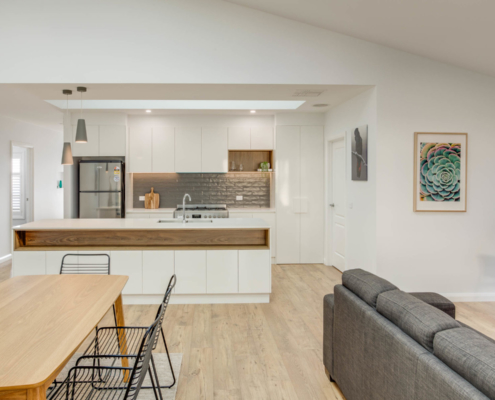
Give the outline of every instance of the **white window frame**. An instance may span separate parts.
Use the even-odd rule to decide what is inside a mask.
[[[11,164],[12,162],[11,171],[12,199],[12,216],[13,220],[22,220],[26,218],[26,151],[14,151],[12,155]],[[19,175],[19,184],[20,188],[18,198],[19,196],[19,210],[14,210],[14,177]],[[14,172],[14,167],[13,163],[16,158],[20,160],[19,165],[19,172],[17,173]]]

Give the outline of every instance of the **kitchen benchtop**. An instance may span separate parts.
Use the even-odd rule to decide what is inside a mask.
[[[17,231],[56,230],[155,230],[160,229],[164,230],[189,229],[269,229],[270,225],[261,219],[255,218],[228,218],[212,219],[212,223],[199,222],[195,223],[158,223],[159,220],[172,220],[174,219],[156,218],[144,218],[142,219],[69,219],[47,220],[41,220],[22,225],[16,226],[13,229]]]
[[[275,208],[228,208],[228,211],[232,213],[274,213],[276,212]],[[173,213],[175,210],[175,208],[161,208],[155,209],[135,208],[130,209],[126,209],[126,213],[147,213],[151,214],[158,213],[156,214],[165,213]]]

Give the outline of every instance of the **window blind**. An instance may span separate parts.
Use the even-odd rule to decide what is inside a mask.
[[[12,158],[12,209],[13,219],[25,219],[25,196],[24,194],[25,190],[24,185],[25,185],[24,166],[24,153],[18,152],[14,152]]]

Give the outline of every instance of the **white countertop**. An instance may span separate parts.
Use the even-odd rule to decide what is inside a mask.
[[[234,213],[274,213],[276,212],[275,208],[229,208],[228,211]],[[149,214],[158,213],[173,213],[175,210],[175,208],[161,208],[155,209],[135,208],[130,209],[126,209],[126,213],[151,213]]]
[[[198,222],[194,223],[158,223],[159,220],[164,220],[173,221],[173,219],[155,218],[136,219],[72,219],[42,220],[14,227],[13,230],[92,230],[135,229],[215,229],[254,229],[258,228],[265,229],[269,229],[270,225],[261,219],[255,218],[230,218],[212,219],[210,223]]]

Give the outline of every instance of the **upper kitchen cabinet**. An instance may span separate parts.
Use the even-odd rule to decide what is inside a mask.
[[[176,128],[175,143],[175,172],[179,173],[184,172],[202,172],[202,135],[201,128],[197,127],[180,127]]]
[[[131,127],[129,136],[130,160],[130,167],[129,172],[134,173],[144,173],[151,172],[152,168],[152,127]]]
[[[73,139],[72,152],[73,156],[79,157],[84,156],[99,156],[99,126],[95,125],[87,125],[86,127],[88,143],[75,143],[75,141],[77,126],[73,124],[72,129],[72,141]]]
[[[250,128],[246,127],[233,127],[228,129],[228,150],[244,150],[251,149],[251,135]]]
[[[175,172],[175,135],[173,127],[154,127],[152,130],[152,170],[147,172],[162,173],[171,173]]]
[[[251,150],[273,150],[274,146],[274,142],[273,127],[269,126],[259,127],[251,128]]]
[[[227,128],[202,128],[202,154],[201,159],[202,165],[201,172],[212,173],[224,173],[228,172],[228,135]]]
[[[99,156],[126,156],[126,126],[122,126],[114,125],[110,126],[100,125],[99,128]]]

